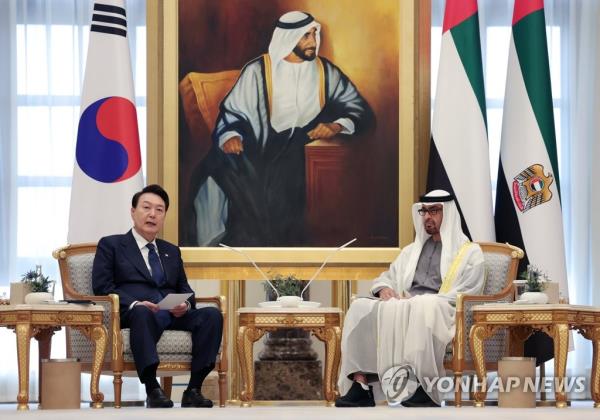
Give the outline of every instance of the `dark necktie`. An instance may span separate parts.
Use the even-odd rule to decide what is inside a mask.
[[[151,270],[151,274],[152,278],[160,288],[164,284],[165,280],[164,272],[163,271],[158,254],[157,254],[155,246],[153,243],[149,243],[145,246],[149,249],[148,259]]]

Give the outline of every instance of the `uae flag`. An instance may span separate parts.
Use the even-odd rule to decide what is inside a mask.
[[[123,0],[103,0],[94,3],[85,74],[81,98],[81,114],[78,128],[70,207],[68,243],[97,242],[102,236],[124,232],[132,226],[130,212],[132,195],[143,187],[141,159],[129,45],[127,35],[126,9]]]
[[[480,42],[477,4],[477,0],[447,0],[445,10],[436,96],[433,116],[428,175],[427,190],[441,189],[454,193],[458,207],[462,217],[463,231],[474,241],[495,241],[494,232],[485,99]]]
[[[498,242],[508,242],[524,249],[526,258],[522,261],[521,270],[528,264],[532,264],[547,274],[550,280],[557,282],[563,296],[568,296],[557,155],[543,0],[515,0],[504,105],[500,159],[495,212],[496,234]],[[526,344],[526,353],[538,355],[538,362],[551,358],[551,339],[548,346]]]

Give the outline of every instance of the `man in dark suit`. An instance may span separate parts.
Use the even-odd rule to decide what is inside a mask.
[[[200,391],[203,380],[213,368],[222,337],[223,320],[220,311],[212,307],[196,308],[194,295],[169,311],[159,309],[157,303],[170,293],[193,293],[187,281],[179,247],[156,237],[161,229],[169,206],[169,196],[160,185],[150,185],[133,195],[131,213],[134,226],[128,233],[104,237],[99,241],[93,265],[92,281],[94,293],[99,295],[118,294],[120,303],[121,328],[130,328],[130,343],[140,381],[145,384],[147,396],[146,405],[150,408],[170,408],[174,404],[165,394],[156,379],[156,372],[159,362],[156,345],[165,329],[190,331],[192,335],[192,361],[190,381],[181,401],[181,407],[212,407],[212,401],[204,398]]]

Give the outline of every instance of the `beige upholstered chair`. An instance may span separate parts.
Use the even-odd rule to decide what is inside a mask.
[[[456,303],[456,333],[450,350],[446,356],[444,366],[454,372],[455,384],[455,399],[454,404],[458,407],[462,405],[462,400],[460,384],[464,372],[474,372],[474,367],[468,339],[473,320],[471,308],[476,305],[488,302],[511,302],[514,298],[514,290],[513,281],[516,277],[519,261],[524,255],[523,250],[508,244],[478,242],[484,254],[485,264],[485,286],[481,295],[469,295],[459,294]],[[507,355],[509,338],[506,331],[500,331],[493,337],[487,340],[485,344],[486,370],[497,370],[497,363],[502,357]]]
[[[106,355],[101,372],[112,374],[114,379],[115,408],[121,407],[121,396],[122,376],[137,376],[129,341],[129,329],[120,329],[119,299],[116,294],[105,296],[94,296],[92,289],[92,268],[97,244],[75,244],[57,250],[52,254],[58,260],[65,299],[88,299],[105,307],[104,323],[109,333],[109,341]],[[191,333],[183,331],[165,331],[157,345],[160,363],[156,374],[161,377],[166,394],[170,395],[173,375],[189,372],[191,365]],[[226,399],[227,345],[226,341],[227,333],[226,328],[227,324],[225,298],[218,297],[196,298],[197,306],[215,306],[222,312],[224,320],[224,325],[222,342],[216,363],[219,379],[219,405],[224,408]],[[78,357],[82,363],[82,371],[91,372],[93,351],[92,344],[78,331],[67,329],[67,357]]]

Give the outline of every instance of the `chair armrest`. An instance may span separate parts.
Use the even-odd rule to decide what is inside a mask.
[[[198,303],[211,303],[216,305],[220,311],[224,314],[227,312],[226,303],[226,297],[224,296],[212,296],[208,297],[195,297],[195,302]]]
[[[84,300],[88,300],[99,303],[102,302],[108,302],[110,308],[109,329],[108,333],[112,340],[112,354],[111,356],[113,364],[118,363],[122,364],[122,356],[123,348],[120,324],[120,314],[119,297],[117,294],[101,295],[84,295],[76,293],[65,293],[70,298]]]
[[[75,293],[67,293],[65,298],[71,299],[84,300],[89,300],[96,303],[101,302],[109,302],[111,310],[111,314],[116,314],[117,319],[120,319],[119,306],[119,297],[117,294],[101,295],[86,295]]]
[[[464,367],[465,347],[465,338],[468,337],[468,331],[466,331],[465,308],[466,303],[477,302],[497,302],[508,297],[514,297],[514,286],[512,282],[498,293],[493,295],[469,295],[461,293],[458,294],[456,302],[456,330],[454,339],[452,344],[453,354],[453,370],[456,372],[462,372]]]
[[[461,314],[464,310],[465,302],[495,302],[500,301],[505,298],[510,296],[514,296],[514,286],[512,282],[499,293],[492,295],[470,295],[459,293],[457,297],[456,308],[457,314],[460,310]]]

